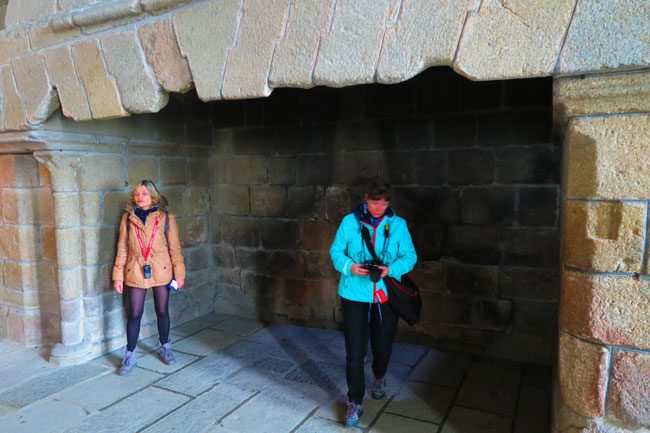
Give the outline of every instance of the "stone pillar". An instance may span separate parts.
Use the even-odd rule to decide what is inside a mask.
[[[60,299],[61,319],[61,342],[54,345],[51,354],[50,362],[60,365],[67,365],[76,364],[89,358],[92,346],[88,337],[84,335],[82,302],[81,264],[79,247],[81,243],[79,221],[79,191],[78,176],[81,164],[81,155],[64,152],[43,151],[35,153],[35,157],[48,168],[51,174],[55,214],[55,233],[57,257],[57,275]]]
[[[650,73],[556,79],[554,92],[556,117],[563,124],[565,141],[562,234],[562,269],[559,352],[559,398],[556,404],[555,432],[619,432],[645,431],[650,425],[650,259],[649,247],[650,211]]]
[[[53,202],[49,176],[30,153],[0,154],[0,253],[0,320],[7,325],[0,327],[0,337],[28,346],[45,345],[59,340],[59,321],[58,292],[56,282],[56,274],[53,223]]]

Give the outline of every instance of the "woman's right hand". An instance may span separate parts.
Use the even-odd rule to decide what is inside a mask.
[[[368,276],[370,271],[364,268],[360,265],[355,263],[351,266],[350,270],[353,275],[364,276]]]
[[[123,281],[115,281],[114,284],[114,289],[117,293],[122,294],[123,292]]]

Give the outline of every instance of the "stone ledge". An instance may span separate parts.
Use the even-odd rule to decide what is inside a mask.
[[[559,121],[564,122],[573,117],[592,115],[637,112],[650,112],[650,72],[636,72],[636,73],[596,76],[590,76],[582,78],[575,77],[559,78],[554,81],[553,95],[554,107],[554,112],[560,115]]]

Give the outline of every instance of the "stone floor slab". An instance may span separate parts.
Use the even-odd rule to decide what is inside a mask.
[[[279,324],[253,330],[260,323],[217,313],[181,325],[173,338],[177,363],[167,367],[155,355],[159,345],[157,334],[138,342],[138,367],[127,378],[116,375],[125,348],[75,367],[58,367],[46,362],[47,350],[8,349],[0,343],[0,396],[16,398],[15,391],[26,406],[19,408],[0,403],[0,431],[11,425],[11,432],[34,431],[41,433],[130,431],[165,432],[239,433],[287,431],[307,432],[326,431],[420,432],[471,433],[546,433],[550,418],[544,415],[550,406],[550,368],[459,356],[416,346],[396,344],[387,375],[387,398],[373,401],[367,390],[362,417],[358,429],[343,428],[346,398],[344,338],[342,332]],[[455,391],[464,404],[455,402],[445,425],[437,426]],[[366,360],[366,379],[368,388],[372,379],[371,360],[369,355]],[[69,381],[69,368],[82,375]],[[86,379],[87,369],[102,372]],[[42,389],[32,384],[44,380]],[[188,352],[177,350],[184,345]],[[20,414],[27,418],[17,421]]]
[[[151,424],[188,401],[189,397],[155,387],[149,387],[127,398],[99,413],[70,429],[63,433],[103,433],[126,432],[135,432]]]
[[[160,374],[138,368],[136,368],[127,376],[120,376],[116,374],[108,374],[68,388],[59,395],[59,399],[75,403],[90,412],[100,410],[116,402],[149,386],[164,376]]]
[[[142,432],[145,433],[185,433],[189,431],[200,432],[216,423],[220,419],[239,406],[253,395],[253,392],[241,388],[226,384],[222,384],[203,394],[197,398],[187,403],[171,414],[163,418]]]
[[[17,412],[19,410],[17,409],[12,407],[1,405],[0,406],[0,419],[7,416],[11,415]]]
[[[260,321],[253,319],[234,316],[235,317],[228,318],[211,327],[214,329],[243,336],[246,336],[263,328],[267,325]]]
[[[288,380],[276,374],[263,370],[255,368],[246,368],[226,381],[228,383],[254,391],[268,395],[273,395],[282,396],[290,394],[309,399],[319,404],[326,404],[333,400],[331,391],[326,390],[308,383],[304,383]],[[335,398],[341,399],[342,395],[339,393]]]
[[[247,337],[248,339],[272,345],[277,345],[282,346],[282,341],[301,341],[303,338],[307,340],[314,337],[315,334],[317,334],[319,330],[310,329],[294,325],[284,324],[272,324]]]
[[[248,340],[239,340],[224,348],[222,352],[226,355],[231,356],[247,363],[252,364],[262,359],[271,357],[274,358],[286,359],[294,363],[299,363],[307,359],[304,355],[295,356],[282,349],[282,347]]]
[[[220,349],[237,340],[237,336],[220,331],[210,329],[206,329],[197,333],[174,344],[174,350],[187,353],[194,355],[205,356],[218,351]]]
[[[220,425],[216,425],[203,432],[204,433],[240,433],[240,432],[233,430],[224,428]]]
[[[155,352],[138,359],[137,363],[138,367],[166,374],[175,372],[196,361],[200,357],[179,352],[175,352],[174,354],[176,361],[172,364],[166,364],[162,362],[157,352]]]
[[[430,384],[453,387],[458,387],[466,371],[470,364],[470,357],[442,352],[432,348],[418,364],[409,377],[409,380],[425,382]]]
[[[194,320],[196,320],[208,323],[212,325],[218,324],[220,322],[228,319],[234,317],[239,317],[235,316],[229,314],[217,312],[211,312],[200,317]]]
[[[41,349],[25,349],[20,351],[13,350],[5,354],[0,360],[0,390],[6,390],[11,388],[20,383],[57,370],[56,366],[47,362],[47,354]]]
[[[303,355],[311,359],[329,362],[339,362],[346,357],[345,347],[343,346],[332,345],[321,340],[315,339],[307,341],[302,341],[294,346],[291,353],[295,356]]]
[[[260,359],[252,364],[253,367],[258,369],[265,370],[271,373],[276,373],[282,375],[287,373],[291,370],[297,366],[292,362],[284,359],[268,357]]]
[[[170,329],[170,334],[174,336],[187,337],[197,333],[211,326],[209,322],[198,320],[192,320],[194,321],[187,322],[183,324]],[[172,342],[174,342],[181,339],[177,339],[171,338]]]
[[[427,353],[427,349],[425,347],[408,344],[394,343],[391,358],[391,363],[402,364],[411,367],[415,366],[422,357]],[[368,353],[373,353],[369,351]]]
[[[344,334],[341,330],[327,329],[316,329],[313,333],[314,338],[328,345],[332,345],[344,348],[345,344]]]
[[[223,419],[219,424],[222,428],[243,432],[265,431],[279,433],[290,432],[317,407],[316,403],[306,398],[302,398],[289,394],[282,397],[275,395],[267,395],[261,393],[248,400],[245,404]]]
[[[81,422],[88,417],[87,413],[79,406],[75,404],[54,399],[47,399],[31,405],[22,409],[16,413],[1,419],[2,431],[14,433],[41,433],[59,430]]]
[[[386,410],[386,412],[432,423],[440,424],[449,410],[455,394],[454,389],[415,382],[406,382],[392,400]]]
[[[302,328],[292,325],[281,324],[283,325],[270,325],[248,336],[247,340],[253,341],[282,349],[294,362],[299,363],[310,358],[325,361],[334,362],[339,361],[341,356],[345,357],[344,341],[342,334],[335,331],[324,330],[308,328]],[[321,331],[325,333],[324,337],[320,336]]]
[[[551,409],[551,392],[547,389],[542,389],[523,386],[521,390],[515,421],[515,428],[514,433],[546,433],[550,431]]]
[[[512,429],[512,420],[503,416],[483,412],[472,409],[460,407],[453,407],[449,416],[440,433],[510,433]]]
[[[220,354],[212,354],[190,365],[158,382],[157,386],[188,395],[197,396],[204,392],[218,383],[222,382],[241,370],[242,366],[236,359]]]
[[[57,393],[71,386],[92,378],[106,374],[109,371],[103,367],[91,364],[85,364],[77,366],[63,368],[54,371],[46,375],[31,379],[11,389],[0,394],[0,404],[13,407],[20,408]]]
[[[514,417],[522,371],[522,365],[510,362],[493,360],[481,360],[472,364],[469,368],[467,375],[459,393],[456,404],[488,412]]]
[[[363,431],[355,427],[345,427],[341,422],[319,417],[311,417],[294,432],[297,433],[321,433],[325,432],[340,433],[359,433]]]
[[[438,426],[437,425],[407,418],[387,413],[383,413],[377,420],[377,421],[369,431],[371,433],[384,433],[388,432],[411,433],[416,433],[433,432],[437,431]]]
[[[287,380],[311,384],[327,391],[334,397],[338,394],[341,387],[345,382],[345,365],[331,363],[311,360],[308,360],[300,365],[284,376]]]
[[[19,351],[24,349],[24,347],[14,343],[7,341],[0,341],[0,360],[5,355],[9,353]]]

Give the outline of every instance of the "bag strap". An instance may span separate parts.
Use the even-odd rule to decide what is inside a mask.
[[[164,233],[168,246],[169,244],[168,236],[169,224],[169,211],[165,209],[165,215],[166,215],[164,227]],[[127,228],[127,233],[131,224],[128,212],[124,212],[127,214],[126,220]]]
[[[364,226],[363,225],[361,231],[362,237],[372,257],[376,260],[377,256],[373,246],[370,240],[370,234],[368,228]]]

